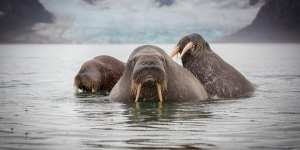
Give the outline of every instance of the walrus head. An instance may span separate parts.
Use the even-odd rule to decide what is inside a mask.
[[[101,76],[100,71],[96,69],[98,68],[94,66],[90,66],[92,65],[87,63],[83,65],[78,73],[75,77],[74,81],[74,85],[77,91],[78,88],[84,92],[94,93],[98,91],[100,89],[101,85],[101,80],[100,82]]]
[[[153,100],[158,99],[161,103],[163,100],[164,94],[166,93],[167,85],[167,80],[165,67],[166,63],[164,59],[163,55],[154,50],[154,52],[150,50],[151,52],[147,51],[141,52],[134,55],[129,58],[127,66],[128,66],[129,70],[132,70],[131,79],[131,94],[134,98],[136,103],[139,99],[149,100]]]
[[[171,52],[170,56],[173,57],[178,54],[180,54],[180,57],[182,57],[187,54],[189,54],[195,56],[202,54],[200,53],[206,50],[210,50],[210,46],[209,45],[204,39],[202,36],[196,33],[193,33],[185,36],[181,39],[179,41],[177,44],[177,45]]]

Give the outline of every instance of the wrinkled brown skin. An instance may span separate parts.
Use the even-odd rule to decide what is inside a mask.
[[[147,58],[151,58],[150,55],[154,57],[155,56],[163,58],[165,75],[164,82],[166,82],[166,89],[164,93],[163,91],[163,96],[164,102],[171,101],[181,102],[186,101],[200,101],[208,99],[207,93],[201,83],[187,70],[175,62],[160,48],[155,46],[149,45],[145,45],[135,49],[131,54],[126,64],[125,70],[123,74],[117,84],[115,85],[110,94],[110,99],[113,101],[123,102],[127,103],[134,102],[135,97],[130,90],[132,86],[133,76],[133,71],[135,66],[135,62],[139,61],[139,56],[150,56]],[[157,91],[153,91],[154,93]]]
[[[190,42],[193,42],[195,46],[188,51],[181,57],[183,66],[192,72],[203,84],[208,93],[210,98],[233,98],[248,97],[253,95],[254,91],[254,87],[242,74],[229,64],[223,60],[220,56],[213,52],[209,45],[199,34],[194,33],[184,37],[179,41],[177,45],[179,48],[179,53],[181,53],[185,45]]]
[[[74,86],[84,91],[85,92],[92,92],[92,88],[94,88],[96,93],[97,92],[102,91],[107,91],[109,92],[117,82],[121,76],[124,70],[125,66],[125,64],[117,59],[110,56],[102,55],[94,58],[85,62],[81,67],[78,73],[75,77],[74,82]]]

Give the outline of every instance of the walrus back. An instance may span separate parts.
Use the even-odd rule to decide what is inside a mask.
[[[250,81],[249,81],[238,71],[232,66],[223,60],[222,58],[212,51],[206,51],[205,54],[198,58],[183,64],[186,68],[190,70],[204,85],[208,93],[211,98],[229,98],[248,97],[252,95],[254,91],[254,88]]]

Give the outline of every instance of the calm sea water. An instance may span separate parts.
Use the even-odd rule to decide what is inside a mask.
[[[0,149],[134,149],[145,149],[149,148],[166,149],[294,149],[300,149],[300,44],[216,44],[212,46],[218,54],[248,77],[258,87],[253,97],[245,99],[226,100],[198,103],[167,103],[160,107],[153,103],[142,103],[138,105],[129,105],[111,102],[105,97],[98,95],[75,95],[73,88],[73,78],[84,61],[98,55],[105,54],[111,55],[125,61],[130,53],[137,45],[0,45]],[[163,48],[170,49],[173,45],[159,45]]]

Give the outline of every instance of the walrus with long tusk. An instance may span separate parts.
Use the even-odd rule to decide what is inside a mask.
[[[125,64],[119,60],[110,56],[102,55],[94,58],[85,62],[81,67],[77,75],[75,76],[74,83],[75,88],[78,89],[82,90],[83,92],[92,93],[103,91],[105,91],[110,92],[113,87],[117,82],[121,76],[124,70],[125,66]]]
[[[208,99],[207,93],[201,83],[187,70],[176,63],[160,48],[155,46],[149,45],[145,45],[137,48],[130,55],[126,64],[125,70],[122,76],[116,85],[115,85],[110,94],[110,99],[113,101],[125,102],[154,101],[162,102],[167,101],[184,101],[197,100],[199,101]]]
[[[183,37],[177,44],[176,48],[171,52],[170,56],[173,57],[179,53],[182,60],[183,66],[192,72],[203,84],[208,93],[210,98],[233,98],[248,97],[252,95],[254,91],[254,87],[242,74],[229,64],[227,63],[211,49],[209,45],[202,37],[202,36],[196,33],[194,33]]]

